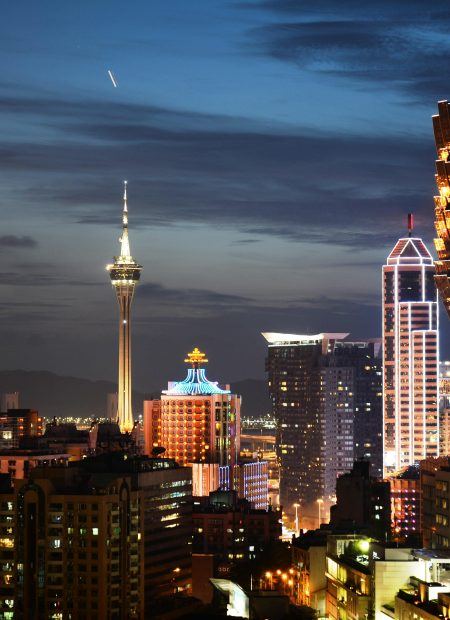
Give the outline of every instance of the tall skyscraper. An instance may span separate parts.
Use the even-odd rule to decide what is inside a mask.
[[[277,453],[280,463],[280,502],[288,513],[295,503],[300,503],[302,518],[316,519],[320,511],[325,518],[327,507],[333,502],[336,480],[339,475],[351,470],[355,458],[366,457],[372,461],[372,471],[376,476],[381,470],[382,399],[380,363],[376,353],[377,345],[372,342],[355,343],[344,341],[348,334],[330,333],[306,335],[263,333],[269,344],[267,363],[269,389],[277,425]]]
[[[438,306],[434,275],[435,271],[432,257],[421,239],[412,236],[399,239],[382,269],[383,275],[383,403],[384,425],[384,469],[386,476],[427,458],[439,455],[438,378],[439,357],[438,346]]]
[[[122,235],[120,239],[120,255],[114,258],[114,263],[107,266],[110,276],[112,285],[116,292],[120,312],[119,331],[118,388],[118,403],[117,416],[119,425],[122,432],[130,432],[133,428],[132,399],[131,354],[131,305],[135,288],[140,278],[141,267],[131,255],[128,231],[127,182],[124,181],[124,199],[122,222]]]

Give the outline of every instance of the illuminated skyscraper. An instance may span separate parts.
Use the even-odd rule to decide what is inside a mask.
[[[421,239],[413,236],[399,239],[383,267],[383,397],[384,431],[384,472],[390,474],[427,458],[439,455],[438,381],[438,306],[434,275],[435,271],[432,257]]]
[[[120,312],[119,329],[118,405],[117,414],[118,422],[122,432],[130,432],[133,428],[132,401],[131,360],[131,305],[135,288],[140,278],[141,267],[134,259],[131,254],[128,233],[127,181],[124,181],[124,201],[122,222],[123,226],[120,241],[120,255],[114,258],[114,263],[107,266],[110,276],[112,285],[116,292]]]

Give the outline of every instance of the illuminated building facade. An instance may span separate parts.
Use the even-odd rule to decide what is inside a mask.
[[[277,424],[277,454],[280,464],[280,504],[289,512],[294,503],[300,503],[302,517],[317,518],[318,512],[317,500],[324,502],[322,518],[326,519],[326,513],[334,498],[336,479],[339,475],[351,470],[355,459],[363,457],[371,459],[374,476],[381,472],[382,397],[380,360],[377,356],[379,346],[373,342],[352,343],[344,340],[349,334],[323,333],[314,336],[270,333],[262,334],[269,343],[267,365],[269,389],[273,404],[273,411]]]
[[[421,462],[420,466],[421,498],[422,503],[421,516],[421,525],[423,533],[423,546],[430,549],[450,549],[450,457],[446,456]]]
[[[10,409],[5,412],[0,414],[0,448],[18,448],[22,440],[41,436],[43,431],[43,419],[36,410],[28,409]]]
[[[206,355],[195,348],[185,360],[189,365],[187,377],[182,381],[169,383],[168,389],[163,391],[161,400],[144,401],[144,417],[145,451],[150,455],[155,447],[165,447],[165,455],[184,465],[195,463],[216,463],[222,466],[235,464],[240,450],[240,413],[241,397],[232,393],[227,385],[223,389],[215,382],[209,381],[202,366],[207,363]]]
[[[444,361],[439,364],[440,371],[439,378],[439,420],[440,442],[440,453],[442,456],[446,456],[450,455],[450,361]]]
[[[0,478],[0,516],[2,527],[0,542],[0,609],[2,618],[31,620],[37,618],[56,620],[73,617],[94,620],[105,618],[135,618],[141,620],[152,616],[155,598],[188,589],[191,582],[190,540],[192,533],[190,472],[167,459],[150,459],[115,453],[85,459],[70,466],[34,468],[29,480],[17,480],[12,487],[4,476]]]
[[[438,378],[439,355],[438,348],[438,306],[434,275],[435,271],[432,258],[421,238],[406,237],[399,240],[389,255],[383,269],[383,389],[384,441],[384,471],[386,475],[418,462],[423,459],[439,455]]]
[[[122,235],[120,239],[120,255],[114,258],[114,263],[107,266],[109,272],[112,285],[116,293],[120,311],[119,328],[118,384],[118,398],[117,419],[122,432],[129,432],[133,429],[132,398],[131,353],[131,305],[136,285],[139,281],[142,268],[131,255],[128,231],[127,185],[125,181],[124,192],[124,201],[122,221]]]
[[[220,489],[226,491],[236,491],[239,498],[246,499],[252,508],[265,510],[268,508],[269,464],[264,460],[246,461],[241,460],[238,464],[221,466],[216,463],[192,463],[193,497],[207,497],[210,493]]]
[[[259,460],[267,461],[268,465],[269,500],[272,506],[279,506],[279,465],[276,452],[276,439],[275,435],[253,433],[248,429],[243,435],[241,432],[241,458],[254,461]]]
[[[421,521],[422,508],[421,507],[421,491],[419,466],[408,466],[401,472],[389,478],[391,499],[392,536],[394,540],[401,542],[415,537],[420,537],[422,532]]]
[[[439,196],[435,196],[435,225],[437,236],[435,243],[438,259],[435,263],[436,271],[435,280],[446,310],[450,315],[450,181],[449,177],[450,169],[449,155],[450,151],[450,118],[449,103],[441,100],[438,104],[438,115],[433,116],[434,135],[438,158],[436,162],[436,180]]]

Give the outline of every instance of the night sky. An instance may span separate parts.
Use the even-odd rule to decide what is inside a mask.
[[[194,345],[206,350],[210,361],[209,377],[223,382],[264,375],[265,344],[259,331],[305,332],[348,331],[356,338],[381,336],[381,264],[404,228],[408,211],[416,213],[416,229],[432,250],[435,152],[430,118],[439,99],[450,98],[450,1],[413,0],[281,0],[244,2],[219,0],[47,1],[3,2],[0,29],[1,66],[0,87],[0,156],[2,227],[0,233],[0,368],[45,369],[95,379],[115,379],[118,309],[105,267],[119,248],[122,179],[129,181],[131,253],[145,267],[134,301],[134,374],[136,386],[145,390],[184,376],[183,358]],[[112,69],[119,85],[114,89],[106,70]],[[445,334],[441,355],[449,355]],[[450,331],[442,311],[442,331]]]

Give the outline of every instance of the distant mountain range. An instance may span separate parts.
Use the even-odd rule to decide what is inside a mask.
[[[86,418],[105,415],[107,394],[116,391],[116,384],[108,381],[95,381],[67,376],[62,376],[46,371],[34,371],[12,370],[10,371],[0,371],[0,393],[11,392],[20,392],[20,398],[19,403],[20,407],[37,409],[45,418],[58,417],[77,417]],[[242,415],[246,417],[255,417],[270,412],[270,402],[268,397],[266,381],[256,379],[246,379],[232,384],[232,390],[243,396]],[[142,401],[147,398],[157,397],[158,389],[151,393],[133,392],[134,409],[137,413],[142,411]]]

